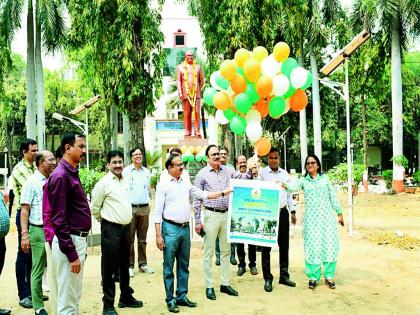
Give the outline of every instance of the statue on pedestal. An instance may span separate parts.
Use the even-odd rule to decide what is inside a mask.
[[[197,137],[201,138],[200,129],[200,117],[201,91],[205,82],[203,70],[200,65],[196,64],[194,61],[194,54],[189,50],[185,52],[185,61],[177,66],[176,78],[178,95],[183,104],[184,118],[185,136],[190,137],[188,136],[194,135]],[[192,134],[192,116],[194,116],[194,134]]]

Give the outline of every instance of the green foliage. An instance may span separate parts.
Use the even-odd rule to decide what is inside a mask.
[[[386,170],[382,172],[382,176],[386,184],[386,188],[389,189],[392,187],[393,174],[393,170]]]
[[[159,166],[159,162],[161,161],[162,156],[162,152],[160,151],[146,151],[146,162],[148,167],[152,168],[158,166]]]
[[[92,169],[83,168],[79,169],[79,175],[80,179],[83,189],[86,194],[90,195],[95,185],[105,174],[105,172],[99,172]]]
[[[152,175],[150,180],[150,184],[152,187],[156,187],[156,186],[158,182],[160,177],[160,173],[155,173],[157,174]]]
[[[331,181],[337,184],[343,184],[347,183],[347,163],[342,163],[338,165],[329,170],[327,174]],[[354,183],[358,185],[362,180],[363,178],[363,173],[366,167],[362,164],[353,164],[352,167],[352,174]]]
[[[403,155],[397,155],[399,156],[395,156],[390,159],[393,162],[397,165],[399,166],[403,166],[405,168],[409,167],[408,166],[408,162],[407,158]]]
[[[420,185],[420,170],[418,170],[413,174],[412,178],[413,177],[414,182],[418,185]]]

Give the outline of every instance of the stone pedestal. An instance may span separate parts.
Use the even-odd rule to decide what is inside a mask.
[[[197,147],[195,146],[207,147],[208,145],[208,140],[206,139],[194,137],[184,137],[184,139],[181,139],[178,141],[179,147],[186,146],[192,146]]]

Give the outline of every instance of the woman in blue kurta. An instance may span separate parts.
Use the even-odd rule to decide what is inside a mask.
[[[335,274],[337,258],[339,250],[339,244],[336,215],[338,215],[338,221],[343,227],[344,224],[341,207],[336,196],[336,191],[326,175],[321,172],[321,163],[316,155],[309,155],[305,160],[306,171],[305,175],[298,179],[297,183],[283,183],[283,187],[290,191],[304,190],[305,207],[304,226],[303,232],[304,240],[305,264],[305,271],[309,279],[309,288],[314,289],[321,276],[321,267],[324,266],[324,275],[326,284],[330,289],[335,289],[335,284],[333,280]]]

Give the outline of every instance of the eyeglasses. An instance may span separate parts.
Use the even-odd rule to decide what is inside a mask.
[[[314,161],[310,161],[312,162],[306,162],[306,165],[315,165],[318,163]]]
[[[184,166],[184,163],[177,163],[179,164],[175,164],[172,166],[177,166],[181,168],[182,167]]]
[[[214,153],[209,156],[213,157],[220,156],[220,153]]]

